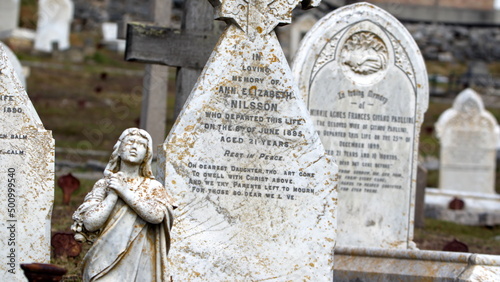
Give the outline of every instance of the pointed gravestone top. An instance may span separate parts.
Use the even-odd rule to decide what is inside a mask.
[[[4,124],[8,123],[12,130],[22,130],[30,128],[35,129],[42,129],[44,128],[40,119],[27,94],[21,81],[19,80],[18,75],[11,62],[8,53],[0,43],[0,73],[1,77],[0,92],[2,96],[1,101],[5,103],[8,102],[13,106],[10,112],[8,108],[4,108],[0,110],[0,122]],[[19,111],[14,110],[14,108],[18,109]],[[5,113],[10,113],[10,115]]]
[[[7,55],[4,49],[0,44],[0,185],[5,189],[0,189],[0,200],[4,205],[4,209],[0,214],[0,257],[2,261],[0,265],[0,276],[2,281],[26,281],[19,264],[33,262],[46,263],[50,262],[50,221],[53,201],[54,173],[54,142],[50,131],[45,130]]]
[[[494,194],[495,190],[496,147],[499,136],[498,123],[491,113],[485,110],[482,100],[478,94],[472,89],[466,89],[457,96],[451,109],[446,110],[440,117],[435,126],[437,134],[441,144],[440,163],[440,188],[448,190]]]
[[[248,1],[242,0],[212,0],[211,3],[216,8],[219,19],[229,20],[235,24],[251,38],[253,38],[257,35],[268,35],[279,24],[286,24],[291,22],[292,11],[298,4],[301,0],[293,0],[289,1],[285,0],[252,0]],[[314,0],[309,3],[310,6],[317,6],[320,2],[320,0]]]
[[[161,158],[166,187],[170,187],[178,205],[172,236],[172,246],[169,256],[174,281],[233,281],[292,280],[331,281],[333,277],[333,251],[335,240],[336,165],[327,157],[292,78],[290,70],[272,27],[290,15],[278,15],[279,11],[291,11],[291,6],[281,3],[274,8],[262,1],[247,2],[241,7],[234,1],[226,1],[232,8],[224,6],[221,15],[234,18],[238,25],[230,24],[219,41],[164,145]],[[259,15],[246,16],[237,12],[250,6]],[[262,18],[265,13],[270,19]]]

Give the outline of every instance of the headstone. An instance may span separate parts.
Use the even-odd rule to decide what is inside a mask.
[[[106,42],[108,41],[112,41],[117,39],[118,31],[118,25],[117,23],[109,22],[104,22],[101,27],[102,31],[103,40]]]
[[[186,0],[184,4],[183,11],[181,30],[175,30],[171,28],[141,24],[135,24],[129,23],[127,26],[127,45],[125,55],[126,60],[146,63],[167,65],[168,66],[177,67],[176,84],[176,92],[174,118],[178,116],[182,108],[210,55],[221,33],[223,24],[219,25],[213,25],[214,9],[207,0]],[[159,80],[162,76],[157,76],[155,80]],[[157,87],[162,83],[156,82]]]
[[[10,48],[1,42],[0,41],[0,46],[3,47],[15,71],[17,76],[24,88],[26,88],[26,81],[24,73],[23,67],[15,54],[14,54]]]
[[[124,52],[125,48],[125,40],[121,39],[118,39],[118,24],[113,22],[104,22],[106,23],[102,23],[101,30],[102,30],[103,42],[109,49],[120,52]]]
[[[14,30],[18,27],[19,18],[20,0],[2,0],[0,3],[0,38],[9,37]]]
[[[439,184],[441,189],[491,194],[495,194],[496,147],[499,136],[498,123],[492,114],[485,110],[480,96],[473,89],[466,89],[457,96],[451,109],[446,110],[440,117],[435,125],[437,136],[440,140],[441,149],[440,154],[440,165]]]
[[[339,166],[339,187],[338,246],[348,246],[382,248],[413,248],[413,225],[416,183],[419,131],[428,103],[428,85],[425,65],[416,43],[404,26],[388,13],[371,4],[361,3],[343,7],[334,11],[320,20],[305,37],[293,63],[294,75],[326,151],[335,158]]]
[[[38,18],[37,29],[34,48],[39,51],[48,52],[53,52],[53,44],[57,44],[59,50],[67,50],[70,46],[69,37],[70,31],[70,27],[73,16],[74,6],[72,0],[40,0],[38,8]]]
[[[24,281],[24,276],[20,268],[20,264],[33,262],[46,263],[50,262],[50,253],[51,215],[54,193],[54,140],[50,131],[45,130],[31,102],[13,68],[4,49],[0,45],[0,118],[1,122],[0,137],[0,185],[5,188],[0,190],[0,202],[4,207],[0,213],[0,257],[2,261],[0,265],[0,276],[2,281]]]
[[[172,245],[169,255],[173,281],[205,280],[209,281],[278,280],[333,280],[333,250],[336,240],[336,166],[326,154],[316,133],[304,103],[300,98],[289,67],[273,30],[278,23],[284,24],[290,21],[291,12],[298,2],[277,1],[269,5],[263,1],[256,1],[246,4],[225,1],[214,3],[220,18],[227,19],[231,18],[231,22],[219,41],[167,139],[160,154],[165,183],[176,188],[172,192],[178,206],[172,236]]]

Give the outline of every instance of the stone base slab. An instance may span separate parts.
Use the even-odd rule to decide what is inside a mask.
[[[446,190],[431,188],[426,188],[425,203],[425,217],[430,218],[454,222],[460,224],[474,226],[492,226],[500,224],[500,209],[497,208],[500,206],[500,195],[494,194],[487,194]],[[464,205],[463,209],[453,210],[449,208],[449,204],[455,197],[463,201]]]
[[[335,250],[335,277],[334,281],[355,281],[359,282],[366,281],[500,281],[500,256],[496,256],[479,254],[432,251],[412,250],[396,250],[386,249],[364,248],[337,247]]]

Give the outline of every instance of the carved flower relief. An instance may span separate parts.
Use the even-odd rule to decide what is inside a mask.
[[[355,73],[359,75],[370,75],[385,69],[387,67],[388,59],[388,52],[386,46],[380,37],[371,32],[363,31],[351,35],[346,41],[341,51],[340,57],[341,63],[351,69]]]

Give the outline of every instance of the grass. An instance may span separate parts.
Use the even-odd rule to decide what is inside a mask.
[[[29,94],[46,128],[52,130],[58,147],[69,147],[82,149],[109,150],[120,134],[124,129],[137,126],[140,115],[141,92],[136,89],[142,90],[142,77],[117,74],[106,74],[106,79],[102,79],[104,71],[99,75],[73,70],[38,68],[32,68],[32,73],[28,81]],[[60,118],[65,116],[70,118]],[[64,144],[59,144],[63,140]]]
[[[467,245],[470,253],[477,253],[499,255],[500,253],[500,226],[490,227],[484,227],[466,226],[457,224],[450,222],[431,219],[425,219],[425,228],[416,228],[414,236],[418,248],[429,250],[442,250],[445,245],[455,239]]]
[[[467,68],[465,64],[461,63],[444,62],[430,61],[426,61],[426,65],[427,73],[430,74],[436,74],[443,75],[447,76],[453,73],[456,74],[462,74],[466,72]]]

